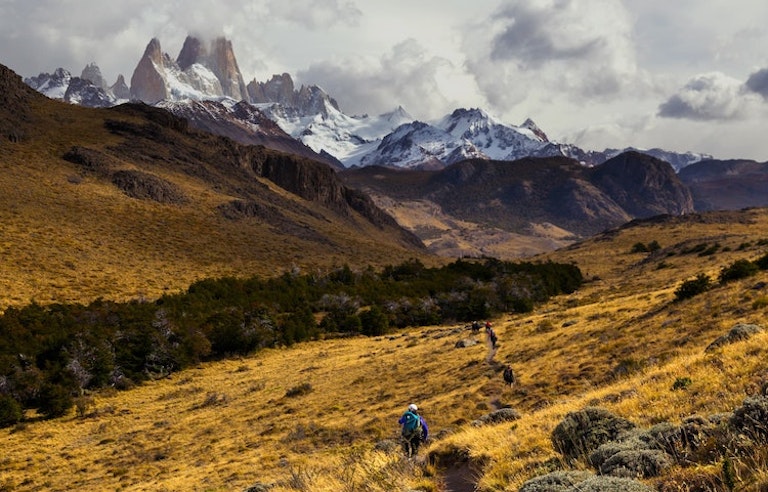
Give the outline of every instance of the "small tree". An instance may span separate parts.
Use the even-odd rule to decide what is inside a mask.
[[[364,311],[360,314],[360,320],[362,324],[362,330],[363,334],[371,336],[383,335],[389,331],[389,321],[386,315],[379,306],[373,305],[368,310]]]
[[[22,409],[20,404],[15,399],[8,395],[0,394],[0,428],[8,427],[15,424],[21,420],[22,416]]]
[[[699,274],[695,279],[684,281],[674,293],[677,301],[681,301],[690,298],[707,291],[711,288],[711,280],[709,276],[705,274]]]

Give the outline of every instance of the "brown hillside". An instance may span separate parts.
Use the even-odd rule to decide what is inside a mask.
[[[344,264],[390,264],[425,255],[421,242],[375,206],[369,197],[344,186],[327,165],[256,146],[243,146],[225,138],[191,130],[186,121],[140,103],[106,109],[90,109],[53,101],[27,88],[16,74],[0,66],[0,134],[0,233],[3,269],[0,278],[0,309],[33,301],[42,303],[156,297],[164,292],[183,289],[199,277],[270,275],[292,268],[312,269]]]

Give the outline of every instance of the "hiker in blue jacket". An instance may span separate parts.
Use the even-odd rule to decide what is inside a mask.
[[[401,435],[403,442],[403,446],[406,456],[410,457],[416,455],[421,442],[426,442],[429,433],[427,424],[424,418],[418,414],[418,407],[414,404],[410,404],[407,410],[400,418],[398,422],[402,427]]]

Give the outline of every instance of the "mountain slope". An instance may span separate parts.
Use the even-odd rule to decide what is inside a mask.
[[[255,146],[243,146],[229,139],[192,130],[187,122],[165,111],[137,103],[96,110],[50,100],[28,88],[12,71],[0,66],[1,103],[0,128],[4,137],[0,143],[0,209],[3,237],[2,307],[37,302],[86,301],[97,297],[120,298],[154,297],[166,291],[182,289],[200,277],[228,275],[273,275],[291,268],[311,269],[343,264],[391,264],[410,256],[424,256],[420,241],[398,225],[366,196],[342,185],[328,165]]]
[[[747,207],[763,206],[768,205],[768,164],[745,160],[706,160],[691,165],[681,170],[679,174],[680,178],[692,191],[697,210],[735,210]]]
[[[597,167],[589,168],[564,157],[530,158],[509,162],[475,159],[463,161],[439,170],[410,171],[373,167],[342,171],[339,175],[347,184],[370,193],[380,205],[422,238],[434,252],[441,254],[455,253],[458,247],[465,255],[484,254],[502,256],[550,250],[636,218],[660,214],[677,215],[694,211],[690,192],[681,183],[667,163],[642,154],[631,152],[619,156]],[[435,211],[418,222],[407,211],[426,208]],[[519,241],[523,249],[509,247],[507,241]],[[445,217],[442,222],[429,221],[439,214]],[[495,248],[496,241],[507,246]]]

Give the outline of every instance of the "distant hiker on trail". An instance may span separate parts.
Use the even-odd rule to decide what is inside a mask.
[[[401,435],[403,442],[404,451],[407,457],[416,455],[421,442],[425,442],[428,437],[428,427],[426,421],[418,413],[418,407],[414,404],[410,404],[407,410],[400,418],[398,422],[402,427]]]
[[[475,333],[479,332],[480,328],[480,325],[478,321],[473,321],[471,327],[473,333]]]
[[[506,366],[503,372],[503,378],[505,382],[511,386],[516,382],[516,378],[513,370],[511,366],[512,365],[506,365]]]
[[[486,341],[489,351],[485,361],[490,362],[495,355],[497,348],[497,343],[498,339],[492,327],[491,323],[488,320],[485,325]]]

